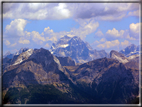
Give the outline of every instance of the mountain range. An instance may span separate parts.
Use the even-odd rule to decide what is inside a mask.
[[[67,36],[65,36],[56,43],[52,44],[50,51],[43,48],[37,49],[25,49],[21,53],[13,55],[13,57],[3,57],[3,75],[2,73],[3,85],[2,89],[3,91],[3,100],[2,100],[4,104],[10,103],[14,104],[16,103],[37,104],[123,104],[138,103],[139,87],[139,55],[133,54],[135,55],[128,56],[119,52],[112,50],[109,56],[104,50],[100,51],[94,50],[90,47],[88,43],[83,42],[80,38],[76,37],[71,38]],[[128,54],[135,50],[132,49]]]

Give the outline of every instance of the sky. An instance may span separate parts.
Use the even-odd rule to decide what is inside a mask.
[[[83,41],[89,43],[93,49],[102,50],[102,49],[109,53],[112,49],[113,50],[119,51],[124,48],[131,44],[140,45],[140,3],[107,3],[102,3],[3,3],[3,54],[9,51],[13,53],[17,51],[21,48],[26,48],[24,47],[32,48],[36,48],[38,49],[42,47],[49,50],[52,44],[59,40],[63,36],[67,35],[71,37],[76,36],[80,37]]]

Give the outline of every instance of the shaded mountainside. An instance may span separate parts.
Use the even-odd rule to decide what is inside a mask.
[[[69,57],[57,57],[60,62],[61,65],[64,66],[75,66],[75,62]]]
[[[130,68],[139,69],[139,65],[140,67],[139,62],[139,56],[136,57],[128,62],[126,63],[125,64],[126,67]]]
[[[94,99],[99,99],[99,102],[102,103],[128,103],[131,98],[133,98],[133,95],[138,95],[138,89],[139,91],[138,84],[138,75],[139,71],[135,69],[126,69],[125,65],[121,63],[120,64],[117,60],[105,58],[101,58],[103,59],[98,59],[81,65],[73,72],[71,72],[71,75],[74,81],[76,81],[78,86],[85,91],[88,92],[89,95],[93,96]]]
[[[52,45],[50,50],[52,54],[53,53],[55,56],[62,57],[70,57],[77,63],[83,63],[99,58],[108,57],[108,54],[103,50],[99,51],[91,49],[93,48],[86,42],[86,43],[79,38],[80,37],[75,36],[71,38],[72,37],[65,36],[63,37],[58,41]]]
[[[138,78],[139,73],[138,69],[132,68],[128,68],[125,64],[121,63],[117,60],[112,58],[102,58],[98,59],[79,65],[75,65],[75,62],[71,58],[67,57],[57,57],[52,54],[48,50],[41,48],[42,49],[28,50],[22,53],[14,60],[6,60],[5,63],[10,62],[8,66],[4,69],[3,80],[3,103],[15,103],[46,104],[50,103],[57,104],[68,104],[72,103],[77,104],[106,104],[123,104],[130,103],[131,100],[135,99],[138,94],[139,89],[138,84],[139,79]]]

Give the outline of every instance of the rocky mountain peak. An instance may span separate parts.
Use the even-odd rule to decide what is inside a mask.
[[[70,43],[78,44],[79,43],[84,43],[81,39],[80,37],[76,36],[75,36],[71,38],[69,42]]]
[[[14,55],[9,51],[3,56],[3,58],[7,58],[5,57],[12,59]]]
[[[37,53],[46,53],[50,54],[50,51],[43,48],[41,48],[34,51]]]
[[[48,58],[51,59],[52,58],[53,59],[52,55],[51,55],[50,51],[47,50],[43,48],[39,48],[41,49],[35,49],[33,53],[30,57],[30,59],[36,59],[38,62],[44,60],[48,60]]]
[[[13,65],[16,65],[21,63],[29,58],[33,53],[33,49],[28,49],[28,50],[23,52],[17,57],[14,58],[16,59],[13,59]],[[14,62],[14,60],[15,60],[15,61]]]
[[[122,63],[127,63],[128,61],[128,60],[123,54],[118,52],[114,50],[113,49],[110,53],[110,58],[116,59],[117,60]]]
[[[94,59],[103,57],[107,57],[107,53],[106,52],[98,51],[93,50],[91,46],[90,47],[89,43],[83,41],[83,39],[82,41],[80,37],[76,36],[72,37],[65,36],[63,37],[58,41],[52,45],[50,50],[53,55],[60,57],[70,57],[77,63],[82,63],[90,61]]]
[[[132,44],[128,46],[124,49],[120,51],[120,53],[124,54],[126,57],[128,57],[132,55],[139,54],[139,46],[137,46],[133,44]]]
[[[19,55],[24,52],[28,50],[30,48],[22,48],[13,55]]]
[[[136,45],[134,44],[129,45],[131,46],[127,46],[130,47],[136,47]]]
[[[135,51],[137,47],[136,45],[132,44],[131,45],[125,48],[125,50],[130,51],[128,52],[132,51]]]
[[[114,57],[112,56],[115,55],[122,57],[126,57],[124,55],[114,50],[111,50],[110,55],[110,57]]]

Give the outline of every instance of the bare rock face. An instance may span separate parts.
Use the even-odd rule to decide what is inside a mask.
[[[128,56],[130,57],[125,57],[123,54],[113,50],[110,52],[110,58],[116,59],[117,60],[121,63],[125,64],[126,67],[129,68],[139,69],[139,54]]]
[[[114,50],[113,49],[110,53],[110,58],[112,58],[117,60],[122,63],[126,63],[130,61],[123,55],[123,54],[118,52]]]
[[[3,62],[3,67],[4,71],[7,67],[13,66],[11,65],[16,65],[21,63],[25,60],[28,59],[29,56],[33,53],[33,49],[21,48],[18,52],[17,51],[15,55],[14,53],[12,58],[6,57],[8,56],[4,57]]]

